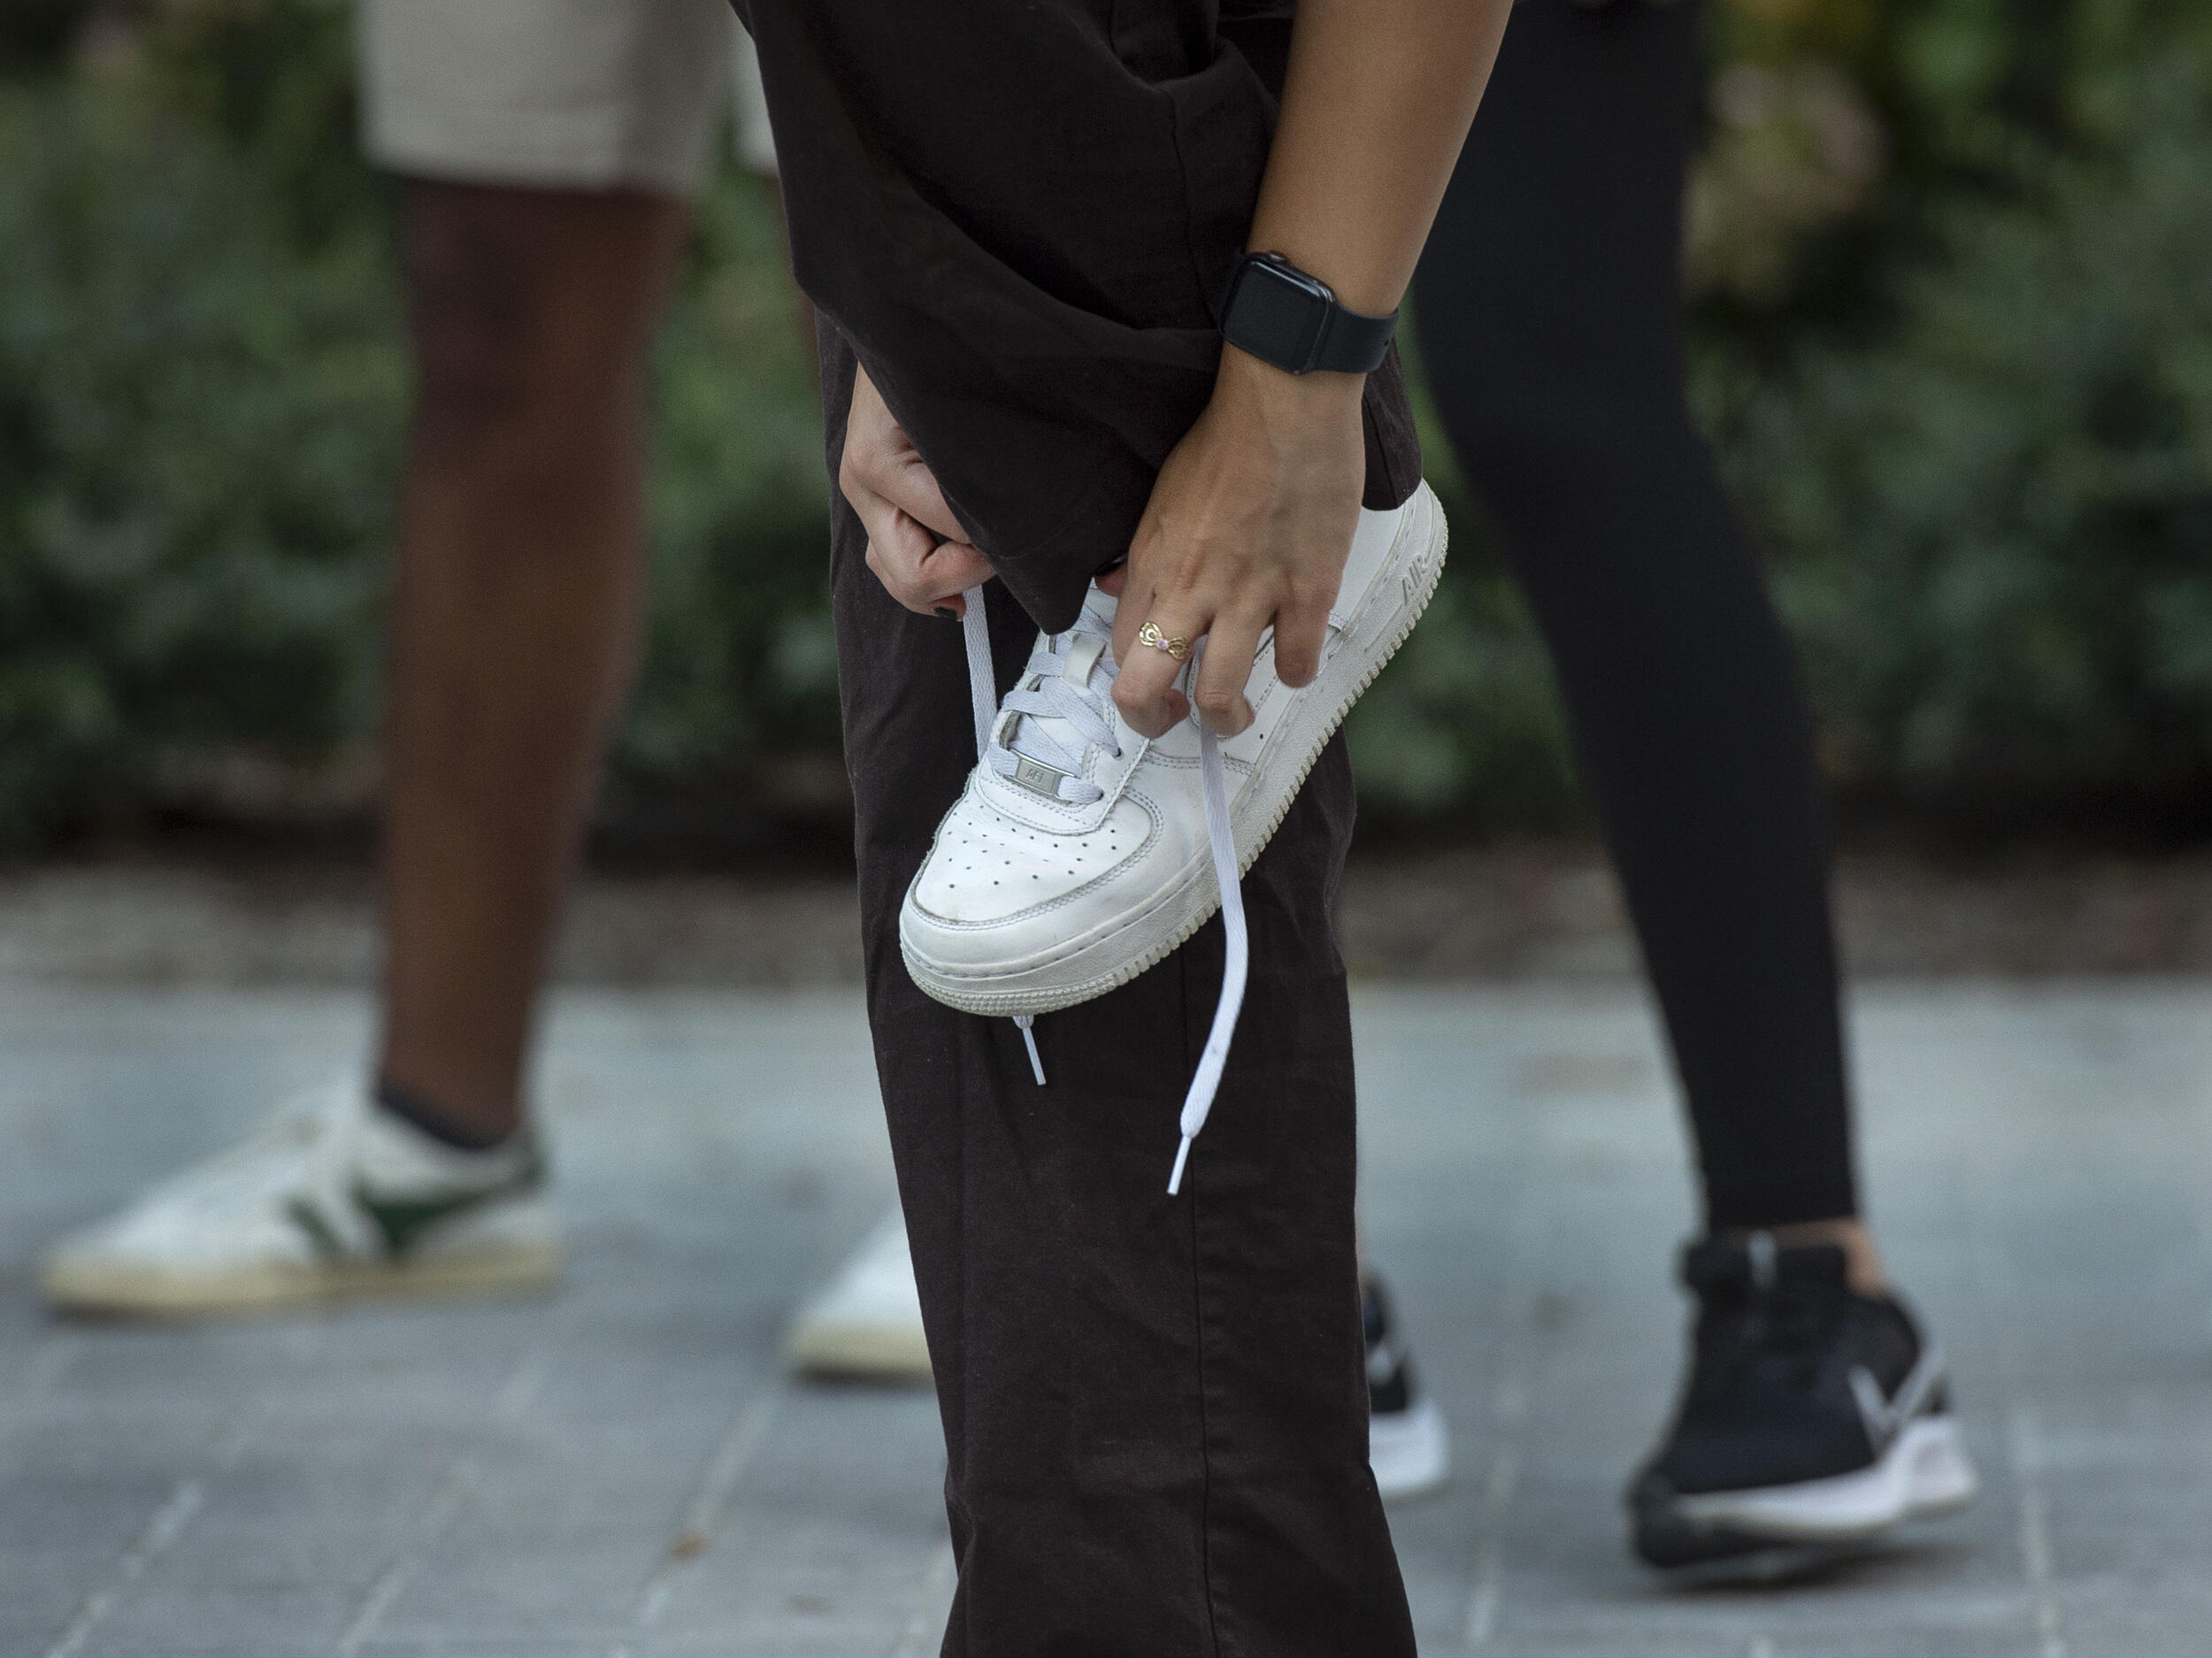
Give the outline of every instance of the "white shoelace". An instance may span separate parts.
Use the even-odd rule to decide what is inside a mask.
[[[979,719],[978,756],[999,775],[1014,777],[1025,757],[1061,774],[1054,788],[1059,799],[1072,804],[1088,804],[1102,799],[1103,790],[1083,776],[1089,745],[1106,747],[1118,758],[1121,752],[1107,703],[1118,669],[1110,654],[1113,625],[1102,613],[1087,607],[1069,632],[1046,637],[1029,659],[1015,688],[995,705],[987,629],[968,627],[972,694]],[[991,741],[999,717],[1008,712],[1026,717],[1014,722],[1008,742]],[[1048,719],[1073,727],[1079,742],[1071,748],[1041,723]],[[1068,676],[1071,664],[1082,670],[1079,680]]]
[[[1048,637],[1029,660],[1018,687],[998,701],[981,586],[966,591],[964,626],[979,761],[1002,775],[1012,775],[1025,756],[1061,772],[1058,796],[1072,803],[1092,803],[1103,796],[1101,788],[1080,775],[1086,760],[1030,718],[1017,720],[1009,742],[994,741],[1002,711],[1063,720],[1086,741],[1118,748],[1106,700],[1118,669],[1110,654],[1112,626],[1087,606],[1071,630]],[[1219,891],[1226,945],[1223,984],[1210,1033],[1187,1094],[1179,1122],[1181,1137],[1166,1190],[1178,1195],[1192,1145],[1206,1123],[1221,1079],[1244,996],[1248,973],[1248,940],[1219,741],[1194,710],[1190,718],[1198,729],[1208,838]],[[1033,1035],[1033,1016],[1016,1016],[1039,1086],[1047,1080]],[[1068,679],[1064,670],[1078,651],[1092,655],[1081,684]],[[1194,674],[1206,644],[1200,640],[1190,664]]]

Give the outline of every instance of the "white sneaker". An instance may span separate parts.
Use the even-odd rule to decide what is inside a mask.
[[[64,1240],[45,1256],[41,1286],[50,1306],[68,1312],[181,1317],[279,1310],[358,1296],[477,1293],[542,1288],[556,1278],[561,1259],[557,1228],[543,1194],[542,1159],[528,1133],[487,1153],[447,1148],[373,1105],[357,1078],[288,1100],[265,1128],[238,1147],[157,1185],[116,1216]]]
[[[1379,1277],[1370,1275],[1363,1287],[1362,1309],[1370,1406],[1370,1463],[1381,1497],[1404,1501],[1440,1492],[1449,1480],[1451,1464],[1449,1432],[1441,1412],[1418,1386],[1409,1350],[1394,1331],[1390,1300]]]
[[[902,1216],[895,1209],[869,1235],[827,1286],[801,1309],[787,1337],[787,1350],[792,1366],[803,1374],[901,1381],[929,1381],[932,1372]]]
[[[1213,915],[1223,901],[1209,843],[1198,728],[1187,719],[1162,739],[1146,741],[1123,724],[1111,701],[1113,598],[1094,589],[1074,629],[1040,638],[1023,679],[999,705],[986,750],[906,894],[899,922],[902,956],[915,983],[935,1000],[969,1012],[1028,1017],[1078,1004],[1126,982],[1169,955]],[[1247,693],[1257,717],[1243,733],[1220,741],[1239,876],[1263,850],[1342,718],[1410,632],[1432,595],[1445,559],[1448,530],[1435,495],[1423,484],[1404,505],[1386,512],[1363,511],[1315,682],[1293,690],[1274,677],[1271,631],[1265,636]]]
[[[1407,1501],[1440,1492],[1448,1483],[1450,1470],[1449,1435],[1444,1418],[1432,1400],[1417,1396],[1395,1411],[1375,1410],[1371,1414],[1370,1461],[1380,1495],[1386,1500]]]

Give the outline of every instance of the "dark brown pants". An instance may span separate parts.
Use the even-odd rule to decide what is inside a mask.
[[[944,1653],[965,1658],[1142,1658],[1170,1654],[1387,1658],[1414,1651],[1403,1592],[1366,1457],[1366,1393],[1356,1278],[1354,1097],[1348,1009],[1331,913],[1353,817],[1348,763],[1339,739],[1243,884],[1253,949],[1250,983],[1225,1082],[1179,1199],[1164,1194],[1183,1092],[1205,1039],[1219,988],[1224,936],[1217,920],[1166,962],[1117,992],[1036,1023],[1049,1086],[1038,1088],[1011,1022],[954,1013],[916,990],[899,956],[895,925],[902,895],[975,758],[960,627],[900,609],[865,567],[864,532],[838,502],[833,575],[849,758],[855,787],[871,1025],[947,1436],[947,1499],[961,1580]],[[988,592],[1002,687],[1026,658],[1036,629],[994,583]],[[853,358],[826,330],[832,453],[840,446]]]
[[[898,608],[864,565],[864,533],[841,500],[834,510],[833,587],[848,759],[855,792],[871,1024],[947,1434],[947,1499],[961,1579],[944,1652],[964,1658],[1391,1658],[1414,1651],[1403,1590],[1366,1456],[1366,1401],[1353,1217],[1356,1149],[1348,1004],[1331,915],[1353,816],[1348,758],[1333,743],[1243,887],[1253,940],[1251,979],[1228,1071],[1179,1198],[1164,1194],[1181,1099],[1216,1006],[1224,945],[1219,923],[1122,990],[1036,1024],[1050,1085],[1036,1086],[1011,1024],[950,1012],[912,986],[895,943],[899,901],[975,758],[961,629]],[[1125,548],[1158,464],[1204,404],[1217,348],[1210,306],[1248,223],[1271,125],[1284,26],[1263,23],[1228,45],[1210,5],[1168,0],[907,0],[898,7],[751,0],[803,283],[822,311],[829,464],[834,476],[857,351],[1001,576],[988,601],[1002,690],[1025,659],[1038,626],[1067,626],[1094,572]],[[1370,380],[1370,504],[1394,505],[1419,473],[1396,365]]]

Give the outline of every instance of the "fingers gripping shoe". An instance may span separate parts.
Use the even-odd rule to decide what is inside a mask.
[[[61,1241],[43,1260],[41,1283],[48,1302],[62,1311],[188,1318],[275,1310],[359,1296],[516,1291],[547,1286],[558,1272],[559,1241],[542,1190],[542,1160],[527,1133],[487,1153],[461,1152],[442,1146],[374,1107],[360,1081],[348,1081],[289,1100],[265,1127],[236,1148],[155,1186],[117,1215]]]
[[[1041,637],[1021,679],[999,706],[987,748],[910,886],[901,910],[901,948],[911,977],[928,995],[966,1012],[1031,1016],[1079,1004],[1130,980],[1178,948],[1221,907],[1204,817],[1201,732],[1191,719],[1156,741],[1133,733],[1111,703],[1113,598],[1094,589],[1074,629]],[[1446,523],[1426,485],[1394,511],[1363,513],[1315,682],[1297,689],[1274,677],[1272,633],[1265,636],[1248,691],[1256,718],[1244,733],[1220,742],[1239,876],[1263,849],[1328,740],[1355,702],[1409,633],[1432,595],[1445,559]]]
[[[1028,1025],[1036,1015],[1075,1005],[1120,986],[1165,957],[1220,910],[1228,938],[1224,986],[1210,1033],[1182,1112],[1182,1136],[1168,1191],[1178,1191],[1193,1140],[1203,1125],[1225,1063],[1244,987],[1246,948],[1239,881],[1271,838],[1342,718],[1411,631],[1433,594],[1448,547],[1442,510],[1425,483],[1398,509],[1361,514],[1313,683],[1294,689],[1275,676],[1272,630],[1264,634],[1246,691],[1256,718],[1236,738],[1219,740],[1194,716],[1161,738],[1148,741],[1125,725],[1110,699],[1115,598],[1093,587],[1073,629],[1041,636],[1019,681],[995,708],[980,588],[968,595],[967,637],[979,758],[961,799],[947,815],[901,906],[901,948],[911,978],[931,997],[968,1012],[1010,1015],[1022,1028],[1041,1086],[1045,1075]]]

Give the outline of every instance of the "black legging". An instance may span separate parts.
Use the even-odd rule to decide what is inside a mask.
[[[1697,6],[1622,0],[1594,12],[1560,0],[1523,0],[1416,280],[1419,337],[1439,407],[1464,471],[1487,507],[1553,655],[1586,787],[1622,879],[1686,1090],[1703,1173],[1709,1224],[1717,1230],[1849,1216],[1856,1208],[1828,888],[1830,856],[1824,797],[1791,656],[1740,529],[1686,406],[1680,330],[1680,202],[1700,83]]]

